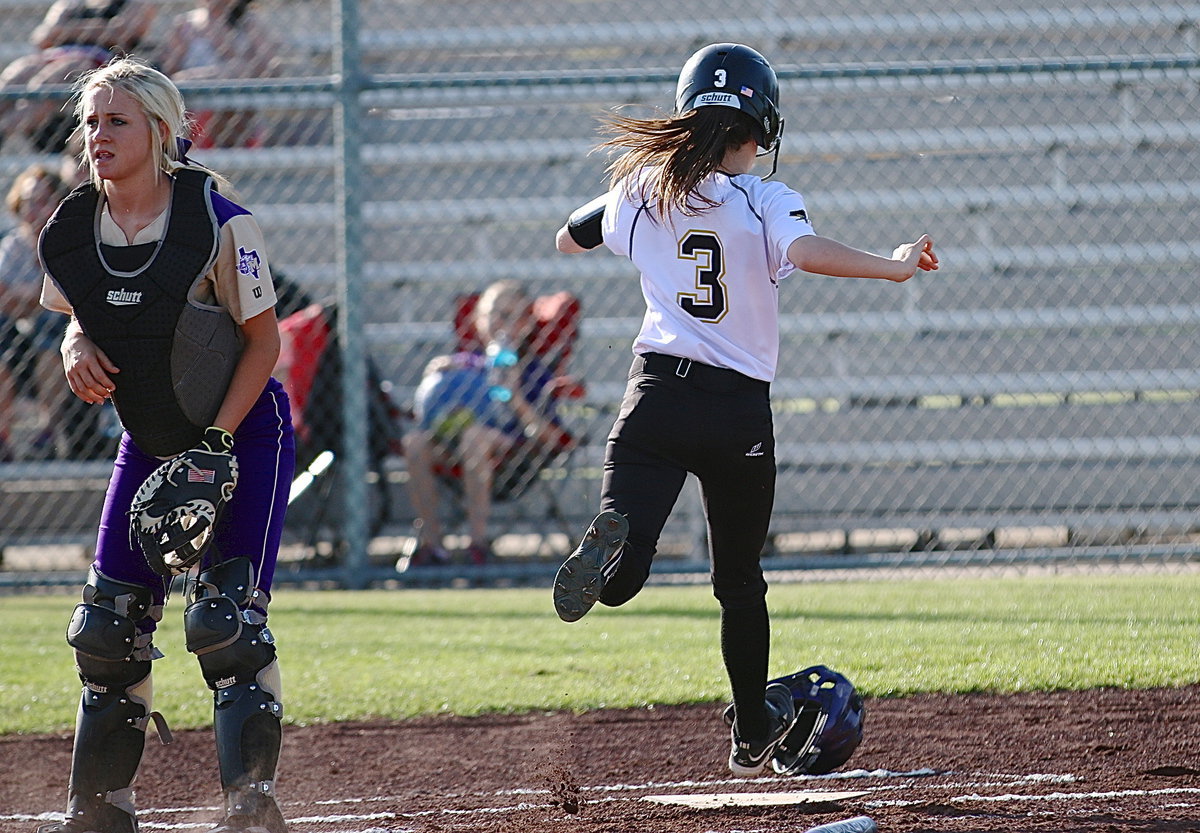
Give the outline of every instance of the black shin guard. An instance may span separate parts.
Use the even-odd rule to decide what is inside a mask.
[[[140,687],[149,687],[149,661],[133,665],[145,667],[142,680],[132,681],[128,688],[119,684],[104,692],[96,692],[97,683],[89,679],[84,690],[77,718],[72,759],[67,818],[83,824],[87,829],[114,833],[137,831],[132,786],[144,749],[145,729],[149,714],[147,706],[130,694]]]
[[[274,781],[281,744],[281,722],[282,707],[263,684],[235,684],[215,693],[214,725],[222,786],[226,793],[229,814],[257,815],[258,809],[274,804]],[[275,672],[273,663],[269,670]]]
[[[253,588],[251,562],[245,558],[237,558],[200,573],[195,598],[185,612],[185,628],[188,650],[196,654],[209,687],[214,690],[214,724],[221,781],[226,798],[227,822],[216,830],[240,830],[260,827],[274,833],[287,831],[274,796],[274,782],[281,742],[281,687],[272,635],[265,625],[265,615],[249,606],[259,592]]]
[[[70,780],[67,819],[62,824],[41,826],[40,831],[98,830],[107,833],[137,833],[132,784],[142,757],[147,723],[160,717],[152,711],[151,660],[158,657],[148,634],[138,635],[136,622],[146,617],[161,618],[161,612],[152,606],[149,588],[106,578],[93,567],[83,593],[84,602],[76,607],[67,631],[67,641],[75,650],[78,671],[84,686],[76,723]],[[164,724],[158,723],[161,736],[170,740]]]

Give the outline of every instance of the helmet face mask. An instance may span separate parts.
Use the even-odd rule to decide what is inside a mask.
[[[790,775],[828,773],[846,762],[861,743],[865,710],[861,696],[846,677],[824,666],[814,666],[771,682],[781,682],[791,688],[798,717],[794,727],[780,744],[771,762],[776,773]]]
[[[721,106],[738,110],[749,116],[756,143],[766,154],[777,150],[783,127],[783,121],[778,112],[778,82],[775,72],[761,54],[747,46],[733,43],[718,43],[704,47],[692,55],[681,70],[676,89],[675,111],[678,116],[705,106]]]

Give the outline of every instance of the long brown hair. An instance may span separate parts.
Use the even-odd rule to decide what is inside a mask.
[[[602,131],[611,137],[600,144],[599,148],[623,148],[628,150],[608,166],[611,187],[642,168],[651,168],[648,192],[640,195],[641,199],[654,203],[658,214],[665,220],[672,208],[686,215],[694,215],[717,205],[712,199],[695,192],[700,183],[721,166],[728,150],[753,140],[752,124],[746,114],[724,107],[706,107],[667,117],[639,119],[613,112],[603,119]]]

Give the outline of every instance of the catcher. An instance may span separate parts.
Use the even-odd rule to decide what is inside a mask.
[[[137,59],[125,58],[102,67],[79,80],[74,103],[91,178],[62,201],[41,237],[44,307],[71,315],[60,350],[72,393],[92,405],[111,399],[124,427],[99,526],[95,562],[66,632],[84,688],[77,718],[65,821],[42,825],[38,833],[137,833],[132,784],[142,756],[147,725],[153,719],[164,743],[170,739],[161,716],[152,710],[151,662],[163,656],[152,642],[174,576],[194,572],[183,617],[186,643],[214,696],[214,726],[225,813],[215,832],[283,833],[287,830],[274,794],[283,704],[274,640],[267,626],[267,608],[294,463],[294,441],[288,400],[280,384],[270,376],[279,351],[275,296],[259,230],[250,213],[217,192],[227,182],[187,159],[185,105],[173,81]]]

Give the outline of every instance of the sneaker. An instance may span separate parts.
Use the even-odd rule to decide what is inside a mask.
[[[725,712],[725,722],[730,725],[732,745],[729,761],[729,767],[734,776],[751,777],[761,774],[771,759],[776,748],[792,729],[796,721],[795,705],[791,690],[783,683],[772,683],[766,687],[765,698],[768,722],[768,734],[764,740],[741,739],[738,735],[733,706],[729,706]]]
[[[560,566],[554,581],[554,605],[557,613],[563,621],[572,622],[582,618],[599,599],[605,583],[618,566],[622,547],[628,534],[628,520],[617,512],[605,511],[597,516],[573,554]]]

